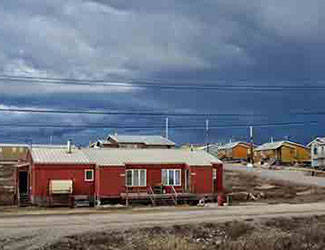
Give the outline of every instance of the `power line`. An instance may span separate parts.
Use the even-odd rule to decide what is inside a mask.
[[[194,113],[172,112],[164,112],[142,111],[137,111],[115,110],[110,111],[98,110],[75,110],[53,109],[36,109],[14,108],[0,108],[0,112],[24,113],[57,114],[74,114],[97,115],[121,115],[144,116],[159,116],[182,117],[231,117],[235,116],[244,117],[259,117],[261,116],[266,117],[271,114],[265,113]],[[325,113],[324,111],[317,111],[315,112],[290,112],[286,115],[324,115]]]
[[[287,91],[291,92],[320,91],[325,91],[325,85],[312,85],[308,84],[302,85],[269,85],[245,84],[245,81],[240,81],[244,84],[237,85],[233,84],[199,84],[201,85],[193,84],[179,84],[179,85],[153,82],[142,80],[144,81],[135,81],[116,82],[108,80],[85,79],[85,80],[80,79],[60,78],[41,77],[27,76],[17,76],[0,74],[0,81],[24,82],[46,84],[72,85],[81,86],[115,87],[126,88],[154,88],[164,90],[204,90],[237,91]]]
[[[89,128],[94,129],[104,128],[109,129],[164,129],[165,127],[164,125],[150,126],[147,125],[143,126],[136,126],[114,125],[97,124],[89,125],[71,125],[49,124],[37,124],[5,123],[0,123],[0,127],[10,127],[39,128],[51,128],[74,129],[85,129]],[[209,129],[232,128],[246,128],[250,126],[259,127],[266,127],[289,126],[303,126],[307,125],[307,122],[280,122],[282,123],[248,124],[233,125],[215,126],[209,126]],[[206,129],[206,126],[193,126],[175,125],[173,126],[169,126],[169,129],[193,129],[193,130],[197,129],[202,130]],[[309,125],[315,125],[319,123],[316,121],[311,121]]]
[[[228,113],[198,113],[166,112],[157,112],[135,111],[126,111],[122,110],[106,111],[102,111],[80,110],[73,110],[51,109],[33,109],[11,108],[0,108],[0,112],[8,112],[31,113],[37,113],[60,114],[76,114],[99,115],[124,115],[147,116],[181,116],[189,117],[194,116],[194,117],[217,116],[266,116],[262,114]]]

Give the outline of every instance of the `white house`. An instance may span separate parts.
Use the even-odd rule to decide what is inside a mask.
[[[311,150],[311,159],[312,167],[318,168],[325,169],[325,137],[317,137],[307,145]]]

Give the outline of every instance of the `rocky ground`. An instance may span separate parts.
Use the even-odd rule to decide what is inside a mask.
[[[128,230],[108,231],[97,233],[83,234],[64,238],[54,244],[48,245],[41,249],[46,250],[73,249],[83,249],[87,250],[104,249],[126,250],[130,249],[153,250],[175,250],[207,249],[234,250],[253,250],[257,249],[270,250],[292,250],[313,249],[318,250],[325,249],[325,216],[312,216],[314,217],[258,220],[251,219],[244,221],[235,221],[217,224],[209,223],[203,223],[196,225],[177,225],[169,227],[163,227],[159,226],[146,228]]]
[[[234,204],[237,204],[241,202],[254,201],[270,203],[298,203],[315,202],[325,200],[325,188],[320,186],[314,186],[294,183],[279,179],[273,178],[264,178],[253,172],[231,170],[225,169],[224,174],[224,183],[227,194],[231,196]]]

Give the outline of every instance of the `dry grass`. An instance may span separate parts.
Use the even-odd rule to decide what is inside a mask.
[[[129,250],[133,249],[140,250],[202,250],[204,249],[227,250],[305,250],[309,249],[318,250],[325,249],[325,217],[311,217],[307,218],[274,219],[263,221],[236,221],[219,224],[211,224],[187,225],[168,227],[158,227],[95,233],[80,235],[66,238],[55,244],[42,248],[49,250],[57,249],[100,250]]]
[[[325,195],[325,188],[317,187],[313,187],[305,185],[299,185],[281,181],[277,180],[268,179],[262,178],[251,173],[249,173],[238,171],[224,170],[224,181],[227,194],[228,193],[236,193],[240,195],[234,195],[233,200],[235,202],[243,202],[247,201],[247,196],[239,194],[242,192],[246,192],[251,193],[256,197],[258,197],[258,201],[262,201],[270,203],[296,203],[317,202],[324,199]]]

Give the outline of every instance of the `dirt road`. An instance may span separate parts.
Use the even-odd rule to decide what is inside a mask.
[[[300,216],[317,215],[325,215],[325,203],[311,203],[309,204],[298,204],[290,205],[286,204],[268,205],[255,205],[236,207],[210,208],[168,208],[148,210],[128,210],[103,213],[99,214],[77,215],[53,215],[0,217],[0,249],[37,249],[48,243],[53,242],[64,236],[88,232],[100,231],[119,228],[129,228],[159,225],[160,226],[178,224],[184,224],[206,222],[221,222],[233,220],[239,220],[263,218]]]

